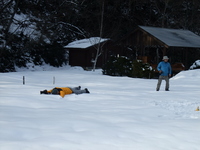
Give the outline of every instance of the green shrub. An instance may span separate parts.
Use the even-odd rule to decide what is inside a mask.
[[[143,62],[139,60],[135,60],[133,61],[129,58],[122,56],[118,57],[114,56],[111,56],[109,60],[107,62],[102,69],[103,69],[103,73],[104,75],[119,76],[126,76],[140,78],[150,78],[154,77],[154,71],[150,65],[146,63],[141,63]]]
[[[133,77],[142,78],[153,78],[155,74],[154,74],[155,72],[150,65],[151,64],[145,63],[144,63],[140,60],[134,60],[133,63],[133,70],[132,75]]]
[[[125,57],[121,57],[111,56],[109,60],[107,62],[103,67],[103,74],[107,75],[116,76],[129,76],[131,73],[132,68],[132,64],[131,64],[130,60]]]

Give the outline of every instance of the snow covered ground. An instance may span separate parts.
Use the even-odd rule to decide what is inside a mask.
[[[67,67],[56,70],[52,69],[49,71],[24,71],[9,73],[0,73],[0,149],[3,150],[200,150],[200,111],[194,111],[200,104],[200,70],[185,71],[170,79],[170,91],[164,91],[164,80],[160,92],[155,91],[157,80],[153,79],[140,79],[124,77],[114,77],[102,75],[100,69],[94,72],[90,71],[84,71],[77,67],[73,68]],[[40,95],[39,90],[50,89],[57,86],[77,86],[79,85],[90,90],[91,94],[73,95],[75,94],[68,95],[63,98],[57,95]],[[25,85],[22,84],[22,79],[25,75]],[[52,83],[55,76],[55,84]]]

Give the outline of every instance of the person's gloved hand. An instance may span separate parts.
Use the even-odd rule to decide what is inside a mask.
[[[40,94],[48,94],[47,90],[43,90],[45,91],[40,91]]]

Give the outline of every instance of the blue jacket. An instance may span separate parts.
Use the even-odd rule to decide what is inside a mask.
[[[163,61],[159,63],[157,67],[157,70],[162,72],[161,73],[160,75],[163,76],[170,76],[168,75],[173,73],[172,72],[171,66],[169,62],[165,62]]]

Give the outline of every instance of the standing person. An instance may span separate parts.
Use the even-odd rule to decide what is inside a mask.
[[[157,69],[158,70],[160,74],[157,85],[156,91],[159,91],[162,80],[165,80],[166,82],[165,91],[169,91],[169,77],[171,77],[171,73],[172,71],[170,63],[168,62],[169,58],[166,56],[164,56],[163,59],[163,61],[162,61],[158,64]]]

